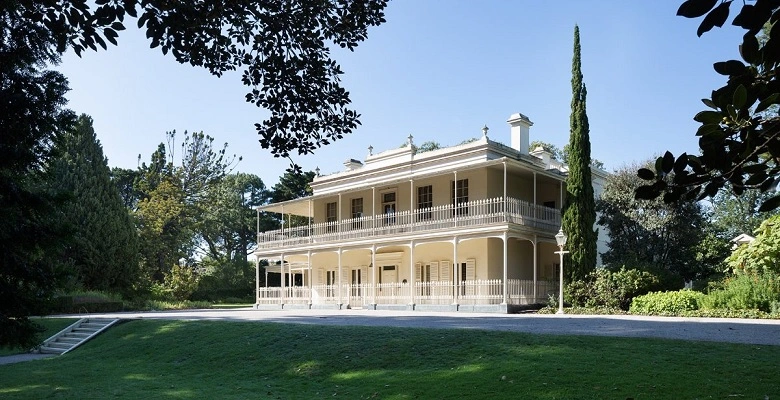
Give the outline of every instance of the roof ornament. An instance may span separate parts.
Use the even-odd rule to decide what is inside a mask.
[[[368,156],[372,156],[373,154],[373,146],[369,145],[368,148]]]
[[[488,133],[489,129],[487,126],[488,125],[484,125],[482,129],[483,137],[483,138],[487,138],[488,137]]]
[[[320,171],[319,167],[316,167],[315,169],[315,173],[317,177],[318,177],[322,176],[320,175]]]
[[[411,146],[413,145],[413,135],[410,134],[408,137],[408,145]]]

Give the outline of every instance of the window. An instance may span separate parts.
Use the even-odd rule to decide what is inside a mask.
[[[333,297],[334,295],[334,291],[333,286],[335,286],[337,281],[336,282],[337,276],[337,271],[333,270],[331,271],[326,271],[327,276],[326,287],[326,296],[329,297]]]
[[[469,201],[468,196],[468,179],[464,179],[451,182],[451,190],[453,209],[454,214],[456,209],[458,215],[468,214],[468,208],[466,204]]]
[[[354,218],[352,225],[353,229],[357,229],[361,228],[362,221],[356,219],[363,217],[363,198],[356,198],[351,200],[351,218]]]
[[[549,208],[556,208],[556,202],[554,201],[545,201],[544,203],[543,201],[543,206]]]
[[[396,196],[395,192],[391,192],[382,194],[382,198],[383,212],[385,215],[384,221],[385,225],[391,225],[395,223],[396,201]]]
[[[332,232],[336,231],[337,225],[336,226],[337,218],[337,202],[332,202],[330,203],[326,203],[326,217],[327,227],[326,232]]]
[[[431,209],[433,205],[432,198],[432,185],[422,186],[417,188],[417,196],[418,220],[430,220],[432,215],[431,214]]]

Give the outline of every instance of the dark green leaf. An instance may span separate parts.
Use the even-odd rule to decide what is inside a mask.
[[[698,128],[696,135],[697,136],[706,136],[714,132],[720,132],[722,129],[719,123],[715,123],[711,124],[704,124]]]
[[[678,9],[676,15],[681,16],[688,18],[697,18],[704,15],[713,8],[716,4],[718,0],[686,0]]]
[[[733,106],[737,109],[742,109],[744,106],[747,99],[747,91],[745,87],[740,83],[735,90],[733,98]]]
[[[723,62],[719,62],[712,64],[715,71],[722,75],[730,76],[735,75],[739,75],[743,74],[746,70],[746,66],[740,61],[736,60],[730,60]]]
[[[645,185],[647,186],[642,186],[638,187],[635,191],[635,199],[651,200],[656,198],[660,195],[660,191],[657,191],[654,187],[650,185]]]
[[[776,195],[768,199],[759,207],[758,211],[761,212],[765,212],[774,210],[780,206],[780,195]]]
[[[779,95],[778,93],[774,93],[763,100],[757,105],[755,112],[759,113],[765,110],[772,105],[777,103],[777,102]]]
[[[760,171],[756,173],[750,176],[750,177],[744,184],[744,185],[749,186],[757,185],[762,182],[767,178],[767,174],[763,171]]]
[[[700,100],[707,106],[713,109],[717,110],[719,108],[709,99],[705,98]]]
[[[754,35],[748,33],[743,36],[743,42],[740,46],[740,53],[742,57],[747,63],[752,64],[759,64],[761,61],[761,56],[759,52],[759,43],[757,39]]]
[[[654,180],[655,178],[655,173],[652,171],[646,168],[642,168],[637,171],[637,176],[642,179],[645,180]]]
[[[714,9],[707,14],[707,15],[702,21],[697,31],[697,35],[700,36],[704,33],[710,30],[715,26],[722,27],[728,17],[729,11],[730,1],[728,2],[724,2],[719,5]]]
[[[722,121],[723,117],[722,113],[715,111],[701,111],[694,116],[694,120],[701,123],[706,124],[718,124]]]
[[[674,164],[673,171],[674,169],[675,174],[680,174],[684,171],[687,166],[687,157],[688,157],[686,153],[684,153],[679,156],[678,157]]]
[[[682,194],[682,193],[675,191],[671,191],[669,192],[665,192],[664,196],[663,197],[663,201],[668,204],[677,202],[680,198]]]
[[[662,159],[662,169],[665,174],[667,174],[671,172],[674,166],[675,162],[675,158],[672,153],[671,154],[668,150],[664,155]]]

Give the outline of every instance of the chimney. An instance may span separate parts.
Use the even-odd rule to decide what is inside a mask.
[[[529,154],[529,130],[533,123],[528,118],[528,117],[520,113],[515,113],[510,116],[507,122],[510,126],[511,143],[511,147],[523,154]]]
[[[359,160],[353,159],[349,159],[344,162],[344,166],[345,166],[347,171],[352,171],[362,167],[363,165]]]

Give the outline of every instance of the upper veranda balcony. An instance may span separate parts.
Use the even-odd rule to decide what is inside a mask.
[[[258,250],[294,247],[301,247],[313,244],[323,244],[370,238],[379,239],[419,234],[435,233],[441,231],[452,233],[490,225],[513,224],[527,227],[553,234],[558,231],[561,223],[560,210],[509,197],[493,198],[440,206],[359,217],[324,223],[318,223],[263,232],[257,234]]]

